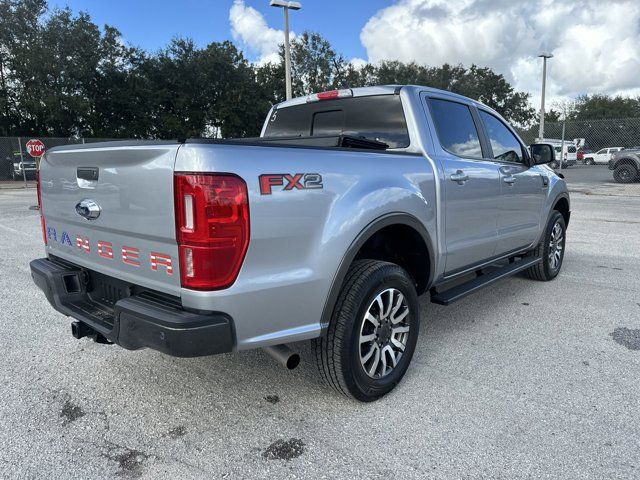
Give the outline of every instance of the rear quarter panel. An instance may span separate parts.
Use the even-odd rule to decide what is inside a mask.
[[[234,173],[244,179],[248,186],[251,225],[250,242],[246,257],[236,282],[228,289],[215,292],[199,292],[182,289],[182,302],[187,307],[227,312],[234,319],[238,349],[243,349],[316,337],[321,333],[321,316],[332,282],[351,243],[370,223],[385,215],[398,212],[414,216],[430,231],[435,230],[435,202],[434,175],[426,158],[420,155],[303,148],[214,144],[186,144],[179,149],[175,171]],[[258,177],[263,174],[317,173],[322,175],[323,188],[310,190],[274,188],[271,195],[261,195]]]

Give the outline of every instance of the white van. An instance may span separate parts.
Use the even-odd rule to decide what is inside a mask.
[[[570,143],[565,143],[563,149],[561,145],[554,145],[555,155],[555,161],[550,164],[553,168],[557,168],[559,165],[561,157],[562,159],[562,168],[565,168],[569,166],[573,166],[577,165],[577,148],[574,144]]]

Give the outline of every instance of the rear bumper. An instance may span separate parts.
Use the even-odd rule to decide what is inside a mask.
[[[192,312],[184,310],[176,299],[124,284],[116,279],[92,272],[75,265],[45,258],[32,261],[30,265],[33,280],[44,293],[53,308],[86,324],[111,341],[127,349],[133,350],[146,347],[177,357],[190,357],[210,355],[232,351],[234,347],[232,319],[226,314],[218,312]],[[123,296],[112,304],[99,301],[99,283],[107,279],[116,284]]]

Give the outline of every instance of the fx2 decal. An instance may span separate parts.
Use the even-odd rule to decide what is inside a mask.
[[[272,187],[278,187],[283,186],[282,191],[290,191],[296,189],[300,190],[307,189],[323,189],[322,176],[317,173],[297,173],[295,174],[264,174],[259,176],[260,192],[263,195],[272,195]]]

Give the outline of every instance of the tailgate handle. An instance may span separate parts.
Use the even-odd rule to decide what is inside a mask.
[[[90,181],[97,181],[99,176],[99,171],[98,167],[77,167],[77,178]]]

